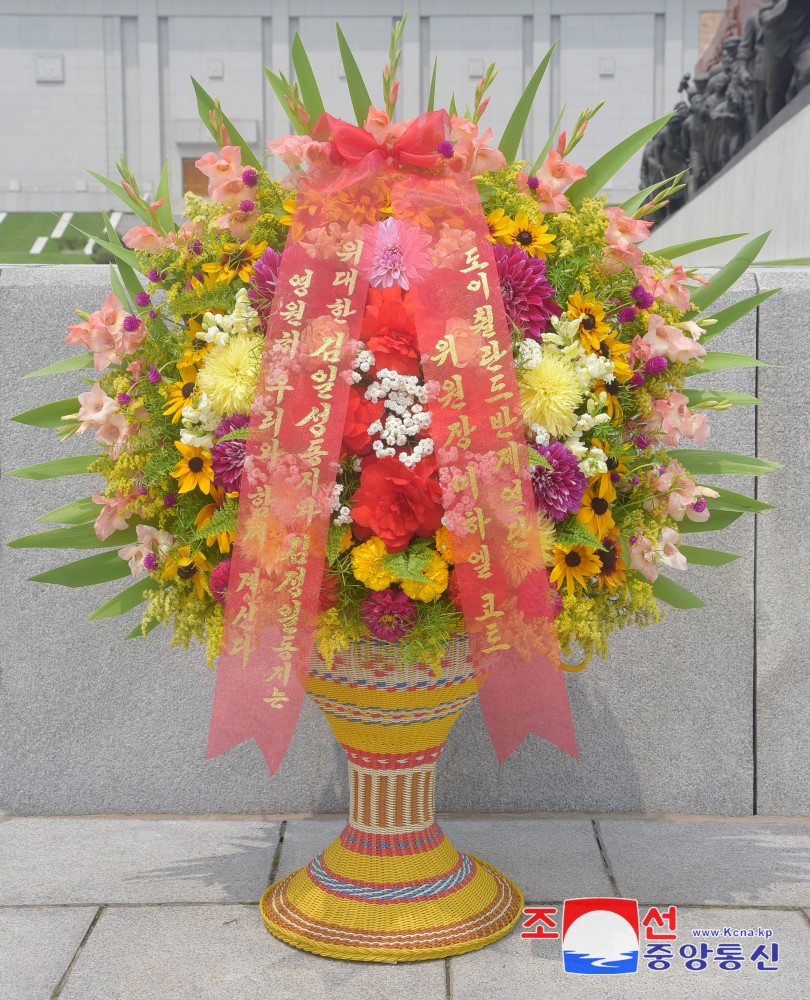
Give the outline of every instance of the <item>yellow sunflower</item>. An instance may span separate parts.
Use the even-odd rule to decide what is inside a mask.
[[[202,362],[211,346],[211,344],[199,337],[202,332],[202,327],[197,317],[193,317],[188,320],[184,334],[189,343],[180,359],[178,366],[193,366],[198,367]]]
[[[180,452],[182,457],[170,475],[178,480],[178,490],[180,494],[188,492],[198,487],[205,495],[209,495],[214,474],[211,461],[211,454],[209,450],[197,446],[187,445],[180,441],[175,441],[175,446]]]
[[[178,363],[179,380],[170,385],[168,389],[167,401],[163,408],[163,414],[172,417],[172,424],[180,421],[183,409],[189,405],[196,386],[197,370],[193,365],[187,365]]]
[[[593,395],[598,397],[602,392],[604,396],[605,408],[613,421],[619,421],[623,416],[623,410],[618,395],[621,389],[621,385],[619,381],[614,378],[603,380],[599,380],[593,384],[592,391]]]
[[[210,488],[210,495],[214,501],[202,507],[195,518],[195,528],[199,531],[209,522],[218,508],[222,505],[226,498],[231,499],[239,496],[238,492],[232,492],[225,494],[222,487],[212,484]],[[226,554],[230,551],[234,538],[234,533],[230,531],[220,531],[220,532],[206,536],[205,542],[209,547],[218,546],[220,553]]]
[[[219,260],[207,263],[202,265],[202,270],[216,281],[231,282],[236,276],[243,282],[248,282],[253,272],[254,264],[261,256],[267,246],[266,242],[251,244],[247,242],[240,244],[234,242],[225,244],[222,249]]]
[[[554,252],[553,243],[557,236],[548,233],[548,228],[545,224],[531,220],[525,213],[517,213],[514,222],[516,229],[514,240],[530,256],[543,258]]]
[[[579,329],[580,340],[585,348],[595,353],[599,352],[602,337],[609,333],[609,327],[605,319],[605,310],[599,301],[590,295],[584,296],[578,291],[568,297],[567,310],[569,318],[573,320],[582,317]]]
[[[506,246],[511,245],[514,241],[517,234],[517,227],[514,220],[505,213],[504,209],[496,208],[485,217],[489,228],[491,242],[494,244],[499,242]]]
[[[577,545],[569,546],[555,546],[553,553],[553,567],[548,578],[560,591],[564,583],[568,593],[574,593],[577,585],[585,588],[589,578],[597,575],[601,567],[601,561],[594,548]]]
[[[627,475],[629,471],[627,460],[631,446],[625,443],[618,443],[612,446],[609,442],[601,439],[593,439],[592,445],[601,449],[607,457],[607,471],[590,478],[589,484],[596,494],[610,503],[615,501],[617,496],[614,479],[614,474],[620,478]]]
[[[200,601],[209,590],[208,577],[210,566],[203,553],[199,551],[192,552],[190,546],[182,546],[167,558],[162,575],[164,580],[178,579],[191,582],[197,597]]]
[[[577,519],[592,531],[601,541],[607,532],[615,527],[615,522],[611,513],[608,501],[596,493],[590,486],[583,494],[580,508],[577,514]]]
[[[601,337],[597,348],[593,349],[591,353],[597,353],[613,362],[614,368],[614,376],[617,381],[623,384],[631,378],[633,373],[627,361],[625,356],[630,349],[630,345],[618,340],[615,331]]]
[[[288,196],[284,198],[282,205],[284,213],[279,220],[281,224],[288,227],[292,225],[296,210],[296,200],[294,196]]]
[[[603,540],[604,549],[600,551],[601,568],[599,572],[597,583],[600,591],[605,587],[612,593],[627,583],[625,574],[626,564],[623,558],[621,543],[616,535],[608,535]]]

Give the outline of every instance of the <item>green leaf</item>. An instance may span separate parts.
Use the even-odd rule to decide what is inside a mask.
[[[747,233],[732,234],[705,238],[673,245],[650,251],[655,255],[669,260],[673,260],[699,250],[709,248],[730,241],[745,237]]]
[[[434,551],[430,546],[430,539],[416,539],[406,551],[388,554],[382,560],[382,567],[399,579],[415,581],[421,583],[430,582],[425,572],[433,557]]]
[[[205,90],[194,77],[191,77],[197,100],[199,116],[219,147],[221,137],[211,122],[209,112],[215,109],[217,103]],[[247,143],[227,116],[220,110],[222,120],[229,134],[231,144],[240,146],[242,151],[242,161],[245,166],[251,166],[261,171],[261,164]]]
[[[652,590],[655,597],[675,608],[684,609],[705,607],[705,602],[684,587],[665,577],[659,575],[652,585]]]
[[[128,293],[131,304],[135,303],[137,294],[143,290],[143,286],[137,275],[141,272],[120,259],[117,259],[116,264],[119,276]],[[121,249],[125,249],[120,237],[106,213],[102,211],[102,215],[109,242]]]
[[[124,284],[121,280],[118,272],[115,266],[111,263],[109,266],[110,274],[110,285],[113,292],[121,303],[130,313],[134,313],[135,309]]]
[[[286,102],[287,89],[281,78],[265,67],[265,74],[278,100],[288,119],[297,133],[303,132],[301,125],[293,111]]]
[[[196,531],[195,536],[196,540],[204,540],[209,537],[217,535],[223,532],[235,532],[236,528],[238,512],[238,503],[232,499],[227,499],[224,504],[215,511],[210,519]]]
[[[764,366],[763,362],[752,356],[740,354],[721,352],[708,352],[703,358],[699,359],[701,367],[694,371],[687,373],[687,377],[715,371],[737,368]],[[701,341],[707,339],[702,336]]]
[[[672,116],[672,111],[627,137],[588,168],[586,176],[576,181],[567,189],[566,195],[573,206],[579,207],[584,199],[596,196],[622,166],[660,130]]]
[[[14,421],[31,426],[46,428],[63,427],[64,423],[61,418],[79,412],[79,402],[77,397],[51,402],[9,418]]]
[[[115,550],[97,554],[68,563],[54,569],[29,578],[28,580],[76,588],[110,582],[129,576],[131,571],[128,564]]]
[[[366,120],[371,103],[371,99],[353,54],[338,23],[336,28],[341,56],[343,64],[348,89],[358,125],[362,125]]]
[[[543,456],[534,450],[534,448],[529,448],[528,453],[529,463],[530,467],[540,466],[546,469],[553,471],[554,469],[553,465]]]
[[[162,205],[157,208],[155,212],[155,217],[164,233],[171,233],[176,229],[173,217],[171,202],[169,183],[168,160],[164,161],[161,174],[155,194],[154,201],[163,201]]]
[[[499,147],[508,163],[513,162],[516,158],[525,127],[529,117],[536,94],[547,68],[556,44],[555,41],[536,69],[519,100],[504,130]]]
[[[427,112],[431,112],[434,110],[435,102],[436,83],[437,75],[438,56],[435,56],[428,98]]]
[[[88,472],[88,466],[98,458],[98,454],[66,457],[9,471],[5,475],[21,478],[35,480],[43,480]]]
[[[328,531],[326,546],[326,558],[329,565],[332,567],[340,554],[347,526],[331,524]]]
[[[704,390],[685,390],[683,394],[687,397],[690,408],[699,408],[716,409],[719,402],[721,410],[730,406],[743,405],[756,405],[760,403],[759,399],[752,395],[737,392],[706,389]]]
[[[451,97],[448,109],[448,113],[451,118],[457,114],[457,111],[455,99],[455,94],[453,93]]]
[[[775,288],[746,298],[715,314],[711,317],[715,321],[700,338],[701,345],[707,342],[757,307],[781,289]]]
[[[699,475],[729,474],[738,475],[759,475],[771,472],[784,467],[779,463],[754,457],[723,451],[714,451],[697,449],[675,449],[668,451],[669,457],[677,460],[689,472]]]
[[[80,233],[106,249],[118,259],[122,261],[134,270],[138,270],[138,261],[134,252],[124,247],[118,239],[117,243],[102,239],[100,236],[88,233],[78,227],[74,227]]]
[[[702,522],[686,520],[679,523],[678,528],[681,534],[698,533],[723,530],[739,518],[743,516],[743,512],[739,511],[726,510],[721,508],[710,508],[711,513],[709,519]]]
[[[707,498],[708,507],[714,510],[719,509],[749,513],[756,513],[776,508],[772,505],[768,504],[746,495],[713,485],[712,489],[720,495],[716,498]]]
[[[324,105],[310,61],[298,32],[296,32],[292,46],[291,55],[305,110],[313,122],[325,111]]]
[[[626,215],[631,216],[647,202],[650,196],[660,189],[672,183],[677,176],[677,174],[663,180],[655,183],[639,191],[629,199],[621,204],[620,208]],[[666,256],[664,253],[657,251],[650,251],[657,255]]]
[[[690,564],[712,566],[722,566],[738,559],[739,555],[716,550],[686,545],[679,545],[678,548]]]
[[[129,633],[123,638],[126,640],[137,638],[141,638],[153,631],[160,623],[157,619],[150,619],[150,620],[145,627],[140,623]]]
[[[94,356],[93,352],[87,352],[64,359],[44,368],[20,377],[23,379],[85,369],[90,369],[94,367]]]
[[[87,620],[95,620],[117,616],[123,614],[144,602],[152,591],[158,589],[159,585],[155,580],[148,578],[131,585],[89,615]]]
[[[8,542],[10,548],[59,548],[92,549],[118,547],[133,543],[137,540],[134,526],[115,532],[103,541],[98,538],[91,523],[87,522],[28,535]]]
[[[604,549],[596,535],[592,532],[575,517],[570,517],[557,527],[555,537],[555,545],[562,546],[578,545],[597,549]]]
[[[754,261],[770,235],[769,231],[756,237],[743,246],[727,264],[723,267],[710,279],[708,284],[690,292],[691,301],[696,311],[686,318],[691,318],[699,312],[703,312],[725,292],[732,286]]]
[[[557,136],[561,123],[567,107],[567,103],[565,103],[562,108],[550,133],[531,169],[531,173],[535,172],[540,168]]]
[[[64,505],[39,517],[37,521],[42,522],[64,524],[80,524],[95,519],[99,511],[99,505],[94,502],[90,496]]]
[[[147,225],[152,226],[153,220],[148,209],[129,196],[124,188],[118,183],[92,170],[86,171],[106,188],[114,194],[136,215]],[[90,238],[95,238],[90,234],[84,233],[84,230],[77,230]]]

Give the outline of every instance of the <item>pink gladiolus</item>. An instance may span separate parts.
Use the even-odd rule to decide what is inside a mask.
[[[266,145],[272,154],[279,157],[288,169],[293,170],[305,163],[310,163],[318,158],[323,144],[306,135],[288,135],[272,141],[267,141]]]
[[[620,207],[610,206],[604,209],[609,221],[605,234],[605,239],[610,245],[621,246],[640,242],[648,237],[652,222],[641,219],[635,219],[626,215]]]
[[[246,187],[242,179],[241,146],[225,145],[220,149],[219,153],[209,152],[195,162],[196,168],[209,178],[208,195],[213,202],[226,204],[234,201]]]
[[[655,563],[653,544],[647,537],[640,533],[635,536],[636,540],[630,544],[631,563],[630,568],[639,571],[651,584],[658,577],[658,569]]]
[[[143,564],[144,558],[150,554],[165,556],[175,541],[175,537],[167,531],[157,529],[149,525],[137,524],[136,529],[137,543],[122,547],[118,552],[119,556],[128,562],[132,576],[137,576],[146,569]]]
[[[127,527],[127,521],[136,511],[127,509],[138,495],[132,491],[129,495],[125,495],[119,490],[114,498],[105,497],[97,490],[92,495],[93,502],[102,506],[102,510],[94,522],[94,530],[99,540],[104,541],[116,531],[122,530]]]
[[[685,515],[690,521],[705,522],[711,516],[708,507],[698,504],[700,498],[715,498],[719,496],[717,492],[707,487],[699,486],[690,478],[679,462],[670,459],[664,472],[654,481],[654,489],[665,497],[667,514],[676,521],[682,521]]]
[[[699,445],[704,444],[709,435],[708,419],[705,413],[692,413],[687,406],[687,397],[674,390],[668,399],[658,399],[651,402],[652,414],[646,425],[653,431],[661,433],[665,444],[674,448],[678,445],[682,436],[692,439]]]
[[[655,555],[659,563],[685,572],[687,568],[687,561],[684,555],[678,550],[677,545],[679,538],[678,532],[674,528],[666,527],[661,530],[659,542],[655,550]]]
[[[560,150],[550,149],[544,162],[537,172],[537,176],[540,181],[558,192],[562,192],[573,182],[586,176],[586,171],[581,165],[564,161]]]
[[[258,211],[255,210],[248,213],[238,210],[225,213],[213,222],[213,228],[220,230],[224,229],[231,233],[237,239],[245,239],[249,234],[252,226],[258,217]]]
[[[154,253],[161,252],[166,246],[165,238],[152,226],[138,225],[126,231],[122,238],[124,245],[131,249],[139,249]]]
[[[76,433],[81,436],[90,428],[97,430],[105,426],[113,415],[117,413],[120,409],[118,402],[107,395],[101,387],[100,382],[96,382],[91,389],[78,395],[80,406],[77,417],[81,424]]]
[[[658,300],[672,305],[681,310],[688,310],[690,303],[689,288],[680,283],[688,277],[681,265],[676,266],[670,274],[662,278],[658,277],[652,267],[642,264],[634,268],[634,273],[640,285]]]
[[[478,125],[463,117],[453,116],[451,120],[450,140],[455,143],[455,156],[453,162],[457,168],[466,168],[472,176],[485,172],[499,170],[506,166],[506,161],[499,149],[491,147],[494,138],[491,128],[487,128],[485,132],[479,136]]]
[[[185,245],[192,242],[202,236],[203,226],[202,220],[194,221],[188,220],[174,232],[171,232],[166,238],[166,247],[174,249],[184,248]]]
[[[570,206],[568,200],[559,188],[545,180],[541,179],[537,176],[533,178],[536,183],[532,185],[529,184],[530,175],[520,170],[516,176],[516,185],[519,192],[535,198],[538,204],[538,208],[545,214],[555,214],[567,211]]]
[[[154,214],[164,203],[164,199],[161,198],[149,204],[150,214]]]
[[[141,377],[143,366],[143,361],[132,361],[127,365],[126,370],[131,373],[133,380],[137,380]]]
[[[68,327],[69,332],[64,342],[71,344],[82,344],[94,352],[94,366],[96,371],[100,371],[112,364],[121,360],[122,339],[124,335],[123,322],[127,314],[120,302],[114,294],[110,294],[99,309],[85,321]]]
[[[644,342],[650,347],[652,356],[663,356],[674,362],[687,362],[695,358],[701,357],[706,354],[706,348],[695,339],[695,330],[702,332],[700,328],[693,324],[689,330],[690,336],[681,328],[667,325],[661,315],[651,314],[648,321],[648,329],[643,338]]]

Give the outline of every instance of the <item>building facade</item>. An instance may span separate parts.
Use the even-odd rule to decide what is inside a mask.
[[[498,137],[523,87],[554,39],[560,39],[527,128],[522,154],[533,159],[564,106],[563,125],[570,128],[583,107],[606,101],[575,156],[587,164],[626,135],[664,113],[675,103],[681,74],[691,71],[725,5],[723,0],[503,0],[411,0],[404,3],[363,0],[328,5],[321,0],[119,0],[0,0],[0,115],[3,155],[0,159],[0,211],[79,211],[113,207],[114,199],[84,168],[115,178],[115,162],[123,151],[146,193],[154,191],[164,160],[168,161],[173,199],[200,182],[193,162],[213,144],[198,118],[192,75],[216,98],[248,142],[260,153],[266,139],[289,132],[288,122],[265,78],[263,66],[291,75],[289,47],[297,31],[307,48],[329,111],[353,119],[335,38],[334,21],[340,21],[371,92],[382,104],[380,74],[386,61],[390,26],[407,9],[398,115],[409,118],[425,108],[434,58],[438,56],[437,103],[447,105],[452,93],[463,110],[488,62],[496,61],[499,71],[485,119]],[[610,198],[621,202],[637,188],[638,156],[614,178]]]

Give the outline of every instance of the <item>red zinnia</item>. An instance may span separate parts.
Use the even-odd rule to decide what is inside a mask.
[[[355,533],[362,541],[376,535],[384,541],[389,552],[397,552],[405,549],[414,535],[425,537],[432,535],[440,527],[443,510],[441,503],[441,489],[437,481],[407,467],[398,458],[386,457],[367,464],[361,474],[360,485],[352,498],[352,516],[355,526]]]
[[[404,375],[419,375],[420,371],[416,331],[412,309],[408,298],[398,286],[381,289],[370,289],[362,325],[361,336],[375,356],[375,369],[390,368]]]

